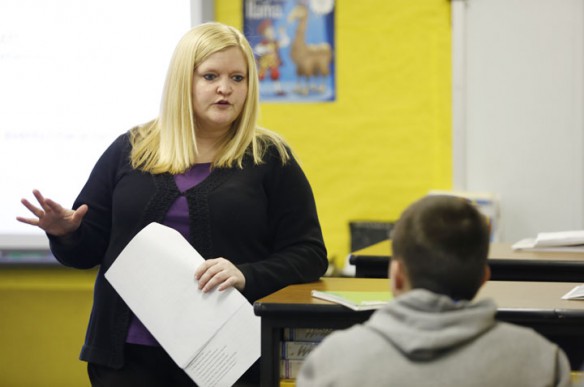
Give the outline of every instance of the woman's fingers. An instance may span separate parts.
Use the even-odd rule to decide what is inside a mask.
[[[245,283],[245,278],[238,268],[225,258],[217,258],[207,260],[198,267],[195,273],[195,279],[197,279],[199,288],[204,292],[208,292],[216,287],[220,291],[233,287],[243,291]]]
[[[85,204],[83,204],[74,212],[73,217],[75,223],[80,223],[82,219],[88,211],[88,206]]]
[[[39,218],[43,211],[42,210],[31,203],[26,199],[21,199],[21,203],[33,214]]]
[[[85,205],[80,206],[76,211],[64,208],[58,203],[50,199],[44,197],[39,191],[35,189],[32,193],[38,202],[38,206],[33,204],[29,200],[22,198],[21,203],[37,218],[27,217],[17,217],[16,219],[23,223],[39,227],[48,233],[57,236],[62,236],[75,231],[80,225],[83,218],[86,214],[89,206]]]

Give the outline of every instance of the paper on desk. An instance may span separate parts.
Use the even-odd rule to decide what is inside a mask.
[[[577,230],[575,231],[550,232],[538,233],[536,238],[527,238],[519,241],[512,245],[512,249],[516,250],[520,250],[548,252],[584,252],[584,230]]]
[[[175,230],[157,223],[151,223],[135,236],[104,275],[132,310],[177,364],[200,386],[232,385],[260,356],[260,320],[254,315],[252,305],[236,290],[231,288],[222,292],[215,290],[205,294],[199,289],[194,276],[195,270],[204,260],[196,250]],[[205,362],[205,367],[192,367]],[[217,361],[221,355],[224,361]],[[233,339],[239,337],[246,339]]]
[[[580,285],[575,287],[567,293],[561,297],[562,299],[569,300],[584,300],[584,285]]]

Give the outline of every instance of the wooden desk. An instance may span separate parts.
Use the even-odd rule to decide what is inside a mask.
[[[489,264],[492,273],[491,280],[536,281],[551,281],[584,282],[584,253],[549,253],[513,251],[509,243],[494,243],[490,245],[489,258]],[[392,252],[391,247],[391,241],[387,240],[349,254],[349,263],[355,266],[356,272],[356,277],[365,278],[387,278],[387,271]]]
[[[310,290],[367,290],[380,291],[387,290],[389,286],[388,279],[338,278],[323,278],[318,282],[289,286],[254,303],[255,314],[261,317],[262,342],[261,347],[261,383],[263,387],[279,385],[279,351],[283,328],[325,328],[342,329],[367,320],[373,311],[356,312],[342,306],[311,297]],[[566,301],[559,298],[580,283],[554,282],[529,282],[489,281],[481,290],[477,298],[494,298],[499,308],[498,319],[533,328],[561,346],[569,356],[573,369],[580,369],[584,360],[584,301]]]

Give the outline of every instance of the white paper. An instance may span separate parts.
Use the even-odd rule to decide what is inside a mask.
[[[205,369],[190,370],[186,373],[200,386],[229,386],[260,357],[260,318],[254,315],[252,306],[238,291],[232,288],[221,292],[214,290],[206,294],[199,290],[194,275],[195,270],[204,260],[196,250],[175,230],[157,223],[152,223],[139,232],[124,249],[106,273],[105,277],[176,363],[183,369],[190,365],[197,356],[222,343],[222,351],[230,354],[231,371],[210,379],[209,385],[201,375],[208,372],[219,374],[223,363],[210,361]],[[238,336],[249,338],[244,344],[231,338]]]
[[[584,230],[576,230],[574,231],[551,232],[539,233],[536,240],[536,246],[562,246],[579,245],[584,244]]]
[[[256,326],[257,318],[253,312],[253,307],[247,303],[242,305],[240,309],[223,327],[221,334],[214,336],[185,369],[186,373],[200,386],[232,386],[239,378],[260,356],[260,333],[260,329]],[[242,330],[248,333],[242,334]]]
[[[584,285],[580,285],[575,287],[570,291],[560,298],[567,300],[584,300]]]
[[[527,238],[519,241],[512,245],[512,250],[520,250],[546,252],[575,252],[584,253],[584,230],[577,230],[575,231],[550,232],[538,233],[537,238]]]

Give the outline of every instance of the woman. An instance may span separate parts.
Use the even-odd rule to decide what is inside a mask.
[[[275,133],[257,126],[258,106],[258,78],[252,50],[244,36],[237,29],[218,23],[206,23],[192,29],[179,41],[170,63],[158,118],[144,125],[132,129],[115,140],[100,158],[70,211],[33,190],[38,206],[23,198],[22,203],[35,217],[17,217],[22,222],[39,227],[47,233],[53,254],[64,265],[83,269],[100,265],[94,289],[94,302],[85,342],[79,358],[88,362],[88,372],[93,385],[121,386],[136,385],[192,385],[192,381],[172,361],[104,278],[104,274],[128,242],[149,223],[158,222],[177,229],[206,260],[193,274],[204,292],[235,287],[251,302],[290,284],[317,280],[327,269],[326,253],[311,187],[285,141]]]

